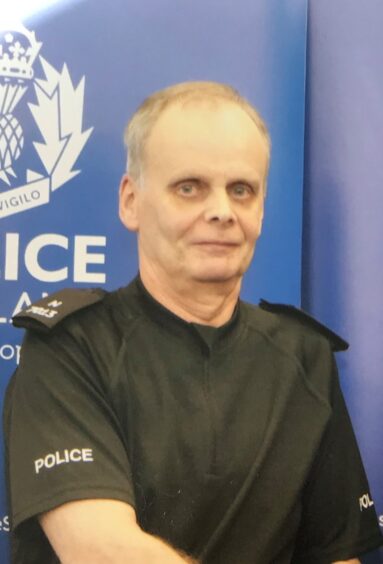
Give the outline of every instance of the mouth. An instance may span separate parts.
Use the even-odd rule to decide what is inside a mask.
[[[224,247],[222,248],[229,247],[235,247],[239,245],[239,243],[234,241],[227,241],[211,240],[207,240],[205,241],[199,241],[195,243],[195,245],[200,246],[207,246]]]
[[[195,248],[199,249],[203,252],[205,252],[211,255],[226,255],[234,250],[239,247],[239,243],[230,241],[224,241],[209,240],[205,241],[200,241],[195,243]]]

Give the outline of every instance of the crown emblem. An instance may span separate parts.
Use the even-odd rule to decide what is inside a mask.
[[[7,82],[16,79],[19,83],[33,78],[33,64],[42,44],[36,41],[34,32],[27,30],[21,23],[11,29],[0,31],[0,75],[1,83]]]

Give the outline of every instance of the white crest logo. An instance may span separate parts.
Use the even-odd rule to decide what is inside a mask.
[[[36,41],[35,34],[20,24],[9,29],[0,31],[0,218],[8,216],[49,202],[50,194],[81,172],[73,168],[93,129],[82,131],[82,125],[85,77],[81,79],[78,85],[74,88],[66,63],[60,73],[41,56],[39,58],[45,77],[39,80],[34,77],[33,65],[39,53],[42,43]],[[32,83],[36,97],[36,102],[27,104],[43,140],[32,142],[41,164],[40,170],[26,169],[26,183],[14,187],[17,177],[14,166],[22,153],[24,142],[23,130],[13,111]]]

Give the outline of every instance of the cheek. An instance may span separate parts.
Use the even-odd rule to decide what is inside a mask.
[[[198,229],[200,214],[196,206],[179,206],[168,204],[157,216],[157,222],[162,233],[175,242],[183,239],[187,239],[189,235],[193,235],[194,229]]]
[[[164,202],[159,203],[151,201],[147,202],[143,201],[141,206],[139,219],[140,225],[141,236],[151,238],[153,242],[160,243],[160,240],[166,240],[174,243],[186,233],[187,233],[190,227],[190,222],[184,213],[168,205]]]
[[[258,238],[260,236],[262,224],[262,219],[263,215],[260,211],[255,214],[251,214],[251,216],[243,218],[242,225],[243,230],[245,234],[246,239],[250,242],[254,243]]]
[[[158,203],[151,198],[147,197],[148,198],[142,198],[138,210],[139,227],[140,227],[141,234],[148,233],[153,233],[158,231],[163,221],[164,212],[158,204]]]

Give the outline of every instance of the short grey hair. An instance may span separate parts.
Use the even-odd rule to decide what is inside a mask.
[[[196,101],[227,101],[236,104],[244,110],[256,125],[265,140],[269,159],[271,148],[271,143],[267,126],[254,106],[230,85],[209,81],[189,82],[176,84],[155,92],[143,101],[135,112],[125,128],[124,139],[128,151],[127,172],[137,181],[141,175],[143,164],[145,145],[154,125],[161,114],[170,106],[177,103],[181,104]]]

